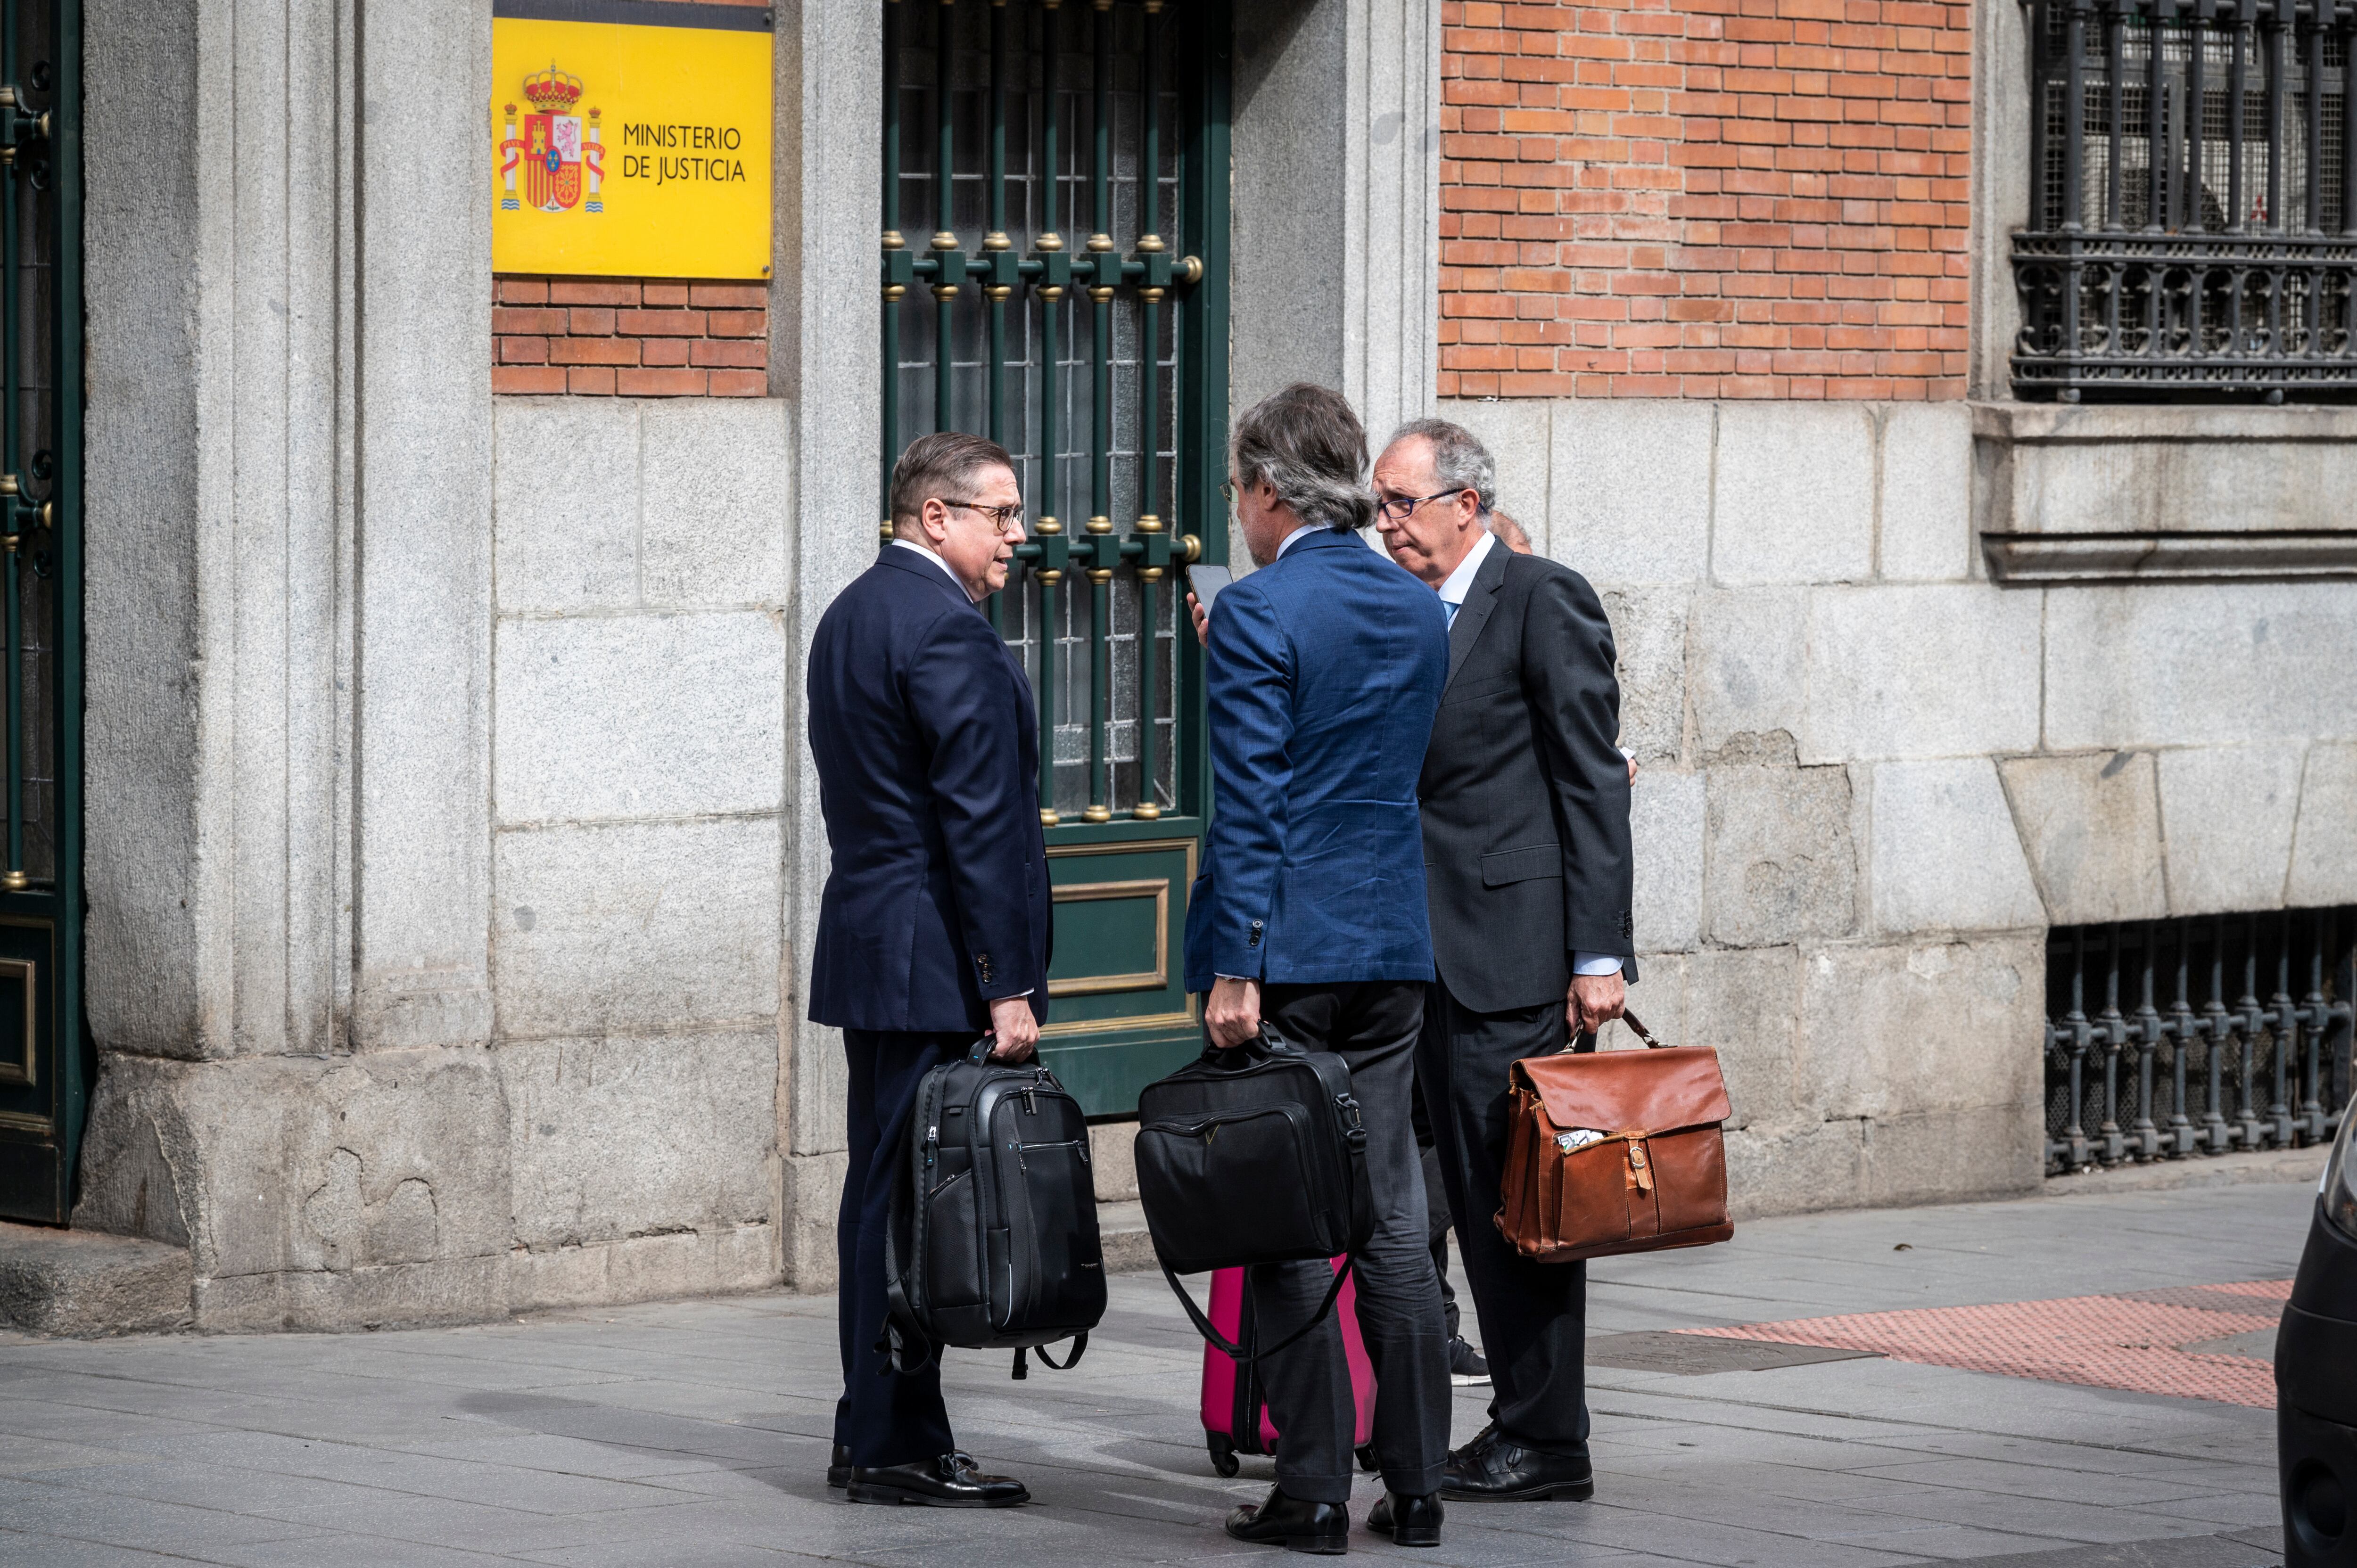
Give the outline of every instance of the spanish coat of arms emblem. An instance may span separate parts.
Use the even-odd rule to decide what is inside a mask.
[[[514,211],[524,204],[549,213],[564,212],[581,203],[587,180],[587,212],[602,212],[603,153],[597,108],[588,108],[586,118],[573,113],[584,92],[583,81],[552,64],[547,70],[525,77],[522,91],[536,112],[523,117],[520,133],[515,103],[505,105],[505,134],[500,145],[501,209]],[[523,176],[522,199],[519,195],[519,173]]]

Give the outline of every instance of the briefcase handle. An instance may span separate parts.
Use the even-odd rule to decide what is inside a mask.
[[[1207,1036],[1200,1060],[1216,1065],[1231,1051],[1242,1051],[1254,1058],[1264,1058],[1279,1056],[1301,1056],[1305,1054],[1303,1047],[1279,1034],[1264,1019],[1255,1036],[1232,1047],[1221,1047]]]
[[[1663,1044],[1651,1034],[1633,1011],[1624,1009],[1621,1021],[1625,1023],[1648,1049],[1663,1048]],[[1594,1052],[1598,1036],[1594,1032],[1582,1030],[1570,1040],[1561,1054],[1583,1054]]]

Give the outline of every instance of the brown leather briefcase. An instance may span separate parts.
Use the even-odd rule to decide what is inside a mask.
[[[1730,1239],[1722,1123],[1731,1112],[1715,1051],[1660,1047],[1632,1015],[1625,1020],[1648,1048],[1604,1052],[1573,1047],[1556,1055],[1516,1060],[1511,1069],[1512,1111],[1497,1228],[1523,1256],[1540,1262],[1572,1262],[1613,1254],[1703,1245]]]

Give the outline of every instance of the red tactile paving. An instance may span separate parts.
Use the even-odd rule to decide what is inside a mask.
[[[2287,1299],[2291,1282],[2287,1279],[1964,1307],[1915,1309],[1676,1331],[1685,1334],[1867,1351],[1900,1360],[2029,1379],[2274,1408],[2273,1367],[2265,1359],[2184,1351],[2187,1345],[2275,1326],[2280,1315],[2271,1305]]]

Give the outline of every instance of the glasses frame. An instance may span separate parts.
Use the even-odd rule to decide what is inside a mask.
[[[952,499],[948,498],[933,498],[941,500],[947,507],[974,511],[990,518],[997,532],[1004,532],[1012,528],[1022,528],[1026,519],[1025,504],[1021,502],[993,506],[972,500]]]
[[[1414,499],[1402,499],[1390,500],[1378,499],[1376,509],[1379,515],[1395,521],[1404,521],[1423,505],[1434,500],[1468,492],[1472,487],[1457,487]]]

